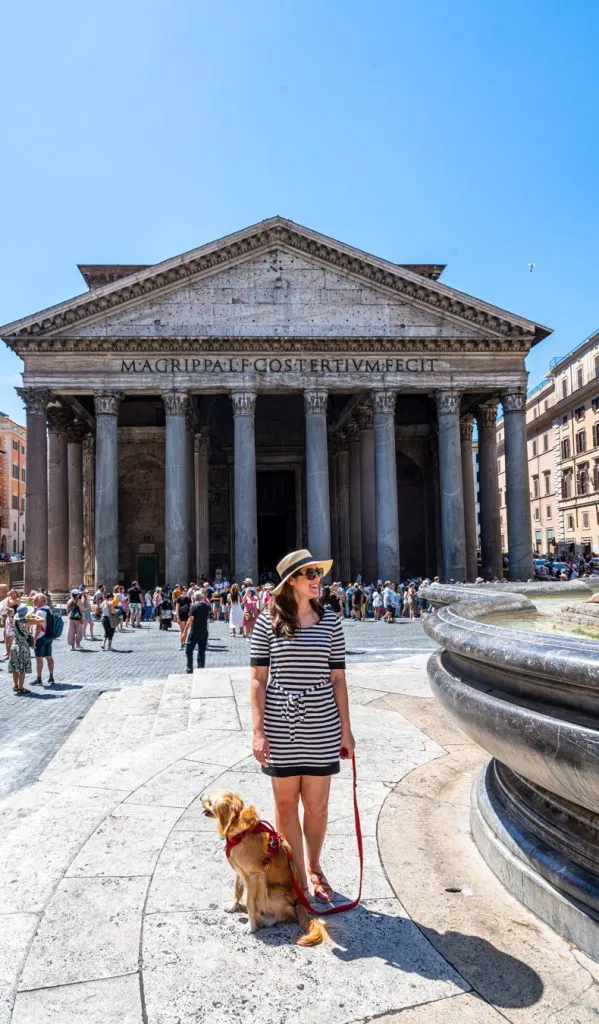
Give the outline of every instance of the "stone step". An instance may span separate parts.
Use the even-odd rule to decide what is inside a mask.
[[[152,732],[152,739],[189,729],[190,702],[192,685],[192,676],[185,674],[170,674],[166,680],[155,717]]]

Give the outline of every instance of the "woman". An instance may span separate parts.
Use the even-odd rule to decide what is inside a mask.
[[[12,647],[8,663],[8,669],[13,675],[13,690],[17,695],[31,692],[24,687],[25,675],[31,672],[32,667],[30,645],[30,624],[42,624],[45,620],[40,617],[30,614],[30,609],[25,605],[19,605],[14,614],[14,643]]]
[[[68,631],[67,642],[72,651],[78,650],[81,651],[81,641],[83,633],[83,594],[77,589],[73,589],[66,605],[66,612],[68,620]]]
[[[112,643],[116,627],[120,620],[117,608],[117,601],[115,597],[110,595],[105,595],[101,605],[101,620],[104,631],[104,640],[101,646],[102,650],[112,650]]]
[[[180,649],[182,650],[184,646],[183,636],[188,619],[191,605],[191,601],[186,587],[182,587],[176,602],[175,620],[178,622],[180,631]]]
[[[242,633],[244,611],[243,611],[239,587],[235,582],[231,587],[228,600],[230,610],[229,615],[230,636],[235,636],[237,628]]]
[[[170,630],[172,624],[173,614],[173,604],[167,592],[163,590],[161,599],[157,606],[157,612],[159,620],[159,630],[166,631]]]
[[[82,595],[83,619],[83,631],[82,638],[86,639],[87,630],[89,629],[89,638],[92,642],[96,639],[94,636],[94,627],[91,602],[88,589],[85,588]]]
[[[14,629],[15,609],[13,605],[7,605],[3,618],[4,639],[6,650],[6,657],[10,659],[10,653],[14,640],[15,633]]]
[[[245,596],[242,602],[243,614],[243,632],[246,639],[250,639],[260,610],[254,589],[249,587],[245,592]]]
[[[308,872],[313,886],[314,899],[330,903],[333,890],[322,872],[320,857],[326,830],[331,775],[338,773],[340,752],[351,758],[355,745],[351,730],[345,671],[345,648],[341,621],[331,609],[324,609],[320,601],[320,578],[329,572],[333,561],[318,561],[305,549],[288,554],[276,567],[282,580],[273,591],[268,609],[259,615],[253,632],[251,651],[251,698],[253,729],[253,753],[265,774],[271,776],[276,809],[276,826],[291,845],[300,887],[309,895]],[[298,813],[299,798],[304,806],[303,835]],[[307,873],[304,852],[304,842],[307,856]]]
[[[383,612],[383,599],[380,586],[377,586],[372,596],[372,604],[374,615],[374,620],[379,621]]]

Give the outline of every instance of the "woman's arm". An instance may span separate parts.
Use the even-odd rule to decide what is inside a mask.
[[[253,739],[252,743],[254,757],[262,764],[267,764],[270,756],[269,744],[264,732],[264,715],[266,686],[268,681],[269,668],[264,666],[253,666],[251,670],[250,693],[250,700],[252,716]]]
[[[351,729],[349,705],[345,669],[331,669],[331,681],[340,718],[341,726],[341,747],[347,749],[347,756],[351,758],[355,749],[355,741]]]

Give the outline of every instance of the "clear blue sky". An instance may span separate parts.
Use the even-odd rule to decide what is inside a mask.
[[[567,352],[599,326],[596,252],[598,243],[599,93],[597,74],[599,3],[589,0],[441,0],[362,0],[243,0],[105,0],[87,5],[74,0],[33,0],[6,5],[3,18],[0,190],[2,215],[0,323],[10,321],[85,290],[75,265],[79,262],[156,262],[277,213],[396,262],[447,262],[444,282],[552,327],[556,332],[529,357],[530,385],[541,379],[552,357]],[[0,345],[0,408],[22,420],[21,404],[11,387],[19,381],[20,361]]]

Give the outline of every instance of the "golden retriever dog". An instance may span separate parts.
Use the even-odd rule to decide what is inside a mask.
[[[297,943],[303,946],[315,946],[330,937],[324,921],[312,917],[298,900],[292,884],[290,868],[285,851],[288,847],[285,840],[274,855],[268,855],[270,835],[265,832],[247,832],[261,821],[253,805],[246,807],[239,794],[219,789],[201,797],[204,815],[217,819],[217,832],[227,840],[234,842],[236,836],[246,833],[230,850],[229,860],[235,872],[233,900],[223,908],[230,913],[247,910],[249,921],[248,930],[253,933],[261,927],[269,927],[281,922],[297,920],[305,934],[298,938]]]

